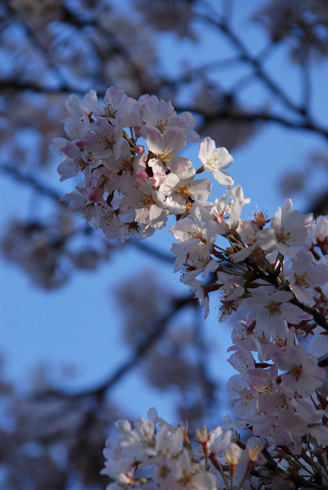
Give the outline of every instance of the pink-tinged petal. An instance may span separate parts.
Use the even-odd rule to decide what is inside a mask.
[[[160,187],[160,191],[165,193],[168,194],[179,184],[180,180],[178,176],[179,175],[173,174],[175,173],[170,173],[170,174],[166,176],[166,178],[164,182]]]
[[[215,149],[215,142],[210,137],[206,137],[201,143],[200,146],[199,157],[200,161],[204,164],[206,164]]]
[[[279,207],[277,211],[271,221],[271,227],[274,231],[279,232],[281,228],[282,211],[280,207]]]
[[[61,151],[70,158],[78,160],[82,159],[81,158],[81,152],[80,148],[76,145],[76,142],[73,142],[67,141],[65,145],[61,148]]]
[[[275,231],[271,228],[266,228],[268,229],[261,230],[258,234],[258,238],[257,243],[260,248],[266,251],[270,252],[276,249],[277,247],[277,241]]]
[[[89,189],[87,196],[88,200],[91,202],[99,203],[100,202],[103,200],[104,190],[105,189],[95,188],[90,190]]]
[[[284,203],[282,211],[284,215],[285,214],[288,213],[292,211],[292,207],[293,203],[291,199],[289,198],[287,199],[286,199],[285,203]]]
[[[83,170],[83,166],[84,162],[81,160],[73,160],[69,158],[64,158],[62,162],[58,165],[57,171],[60,176],[60,181],[63,181],[69,178],[75,177],[79,172]]]
[[[201,231],[195,224],[191,218],[186,217],[186,218],[179,220],[177,224],[170,227],[169,230],[173,235],[178,242],[183,242],[191,240],[195,240],[199,241],[199,238]]]
[[[66,106],[70,114],[75,118],[79,118],[82,114],[81,103],[79,99],[75,94],[70,94],[66,101]]]
[[[234,181],[230,175],[223,171],[213,170],[212,173],[215,180],[221,185],[226,186],[230,186],[234,184]]]
[[[82,110],[85,111],[89,114],[93,113],[98,114],[103,114],[103,109],[101,105],[98,101],[97,98],[97,94],[95,90],[90,90],[84,97],[81,104]]]
[[[309,345],[309,352],[313,353],[317,358],[326,355],[328,352],[328,337],[326,334],[326,330],[319,326],[313,330],[314,335],[312,336],[311,337]]]
[[[192,169],[195,175],[195,170],[191,161],[183,157],[177,156],[176,156],[169,160],[166,164],[166,165],[171,171],[180,176],[187,170]]]
[[[207,162],[207,165],[211,167],[212,169],[217,168],[215,169],[221,170],[230,166],[233,161],[233,157],[231,156],[226,148],[222,147],[218,148],[215,148]]]
[[[169,128],[163,135],[159,130],[155,128],[148,128],[147,133],[145,137],[149,150],[159,157],[165,161],[166,159],[169,161],[180,151],[185,147],[186,143],[186,138],[184,134],[177,128]]]
[[[296,253],[295,252],[291,247],[284,243],[278,242],[277,243],[276,249],[280,251],[279,252],[285,256],[290,258],[292,259],[296,257]]]
[[[113,87],[109,87],[106,91],[104,99],[104,113],[105,115],[113,118],[118,116],[118,113],[121,112],[124,107],[127,100],[127,96],[123,90],[117,90]]]
[[[186,145],[187,140],[185,135],[181,133],[181,131],[177,128],[170,128],[164,133],[163,138],[163,143],[165,147],[165,149],[168,148],[170,152],[175,154],[182,150]]]
[[[195,181],[190,184],[190,193],[196,200],[203,201],[207,201],[211,193],[212,183],[207,179],[201,179]]]
[[[160,155],[163,151],[163,140],[162,135],[158,129],[154,128],[148,128],[148,131],[146,137],[145,137],[147,144],[149,150],[156,155]]]
[[[324,426],[320,424],[316,424],[311,427],[308,427],[308,434],[312,435],[319,443],[323,445],[327,445],[328,437],[328,427]]]
[[[293,292],[297,298],[300,302],[306,305],[310,305],[313,304],[314,299],[313,301],[314,292],[310,287],[310,289],[298,286],[299,285],[293,284],[292,283],[292,288]]]
[[[64,128],[65,132],[70,139],[74,141],[75,140],[80,140],[83,134],[84,128],[84,124],[81,120],[77,119],[69,118],[67,118],[63,120],[64,124]]]
[[[229,256],[229,259],[236,263],[244,261],[253,251],[256,247],[256,245],[255,245],[248,247],[244,248],[237,252]]]
[[[58,137],[57,138],[53,138],[52,143],[49,148],[52,151],[60,153],[63,153],[62,148],[70,141],[64,138]]]
[[[295,274],[300,275],[304,274],[311,266],[313,263],[314,258],[312,253],[306,250],[303,249],[298,252],[296,257],[293,261],[293,269],[295,273]]]
[[[174,198],[173,199],[171,195],[166,198],[165,204],[169,212],[175,214],[184,214],[186,211],[186,200],[181,196],[174,196]]]
[[[187,166],[182,173],[178,174],[179,179],[181,183],[186,182],[184,181],[189,181],[189,182],[194,178],[196,173],[194,167],[192,166]]]

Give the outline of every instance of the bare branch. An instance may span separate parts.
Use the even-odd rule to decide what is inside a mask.
[[[37,30],[32,27],[27,21],[20,16],[20,12],[14,7],[12,2],[5,0],[6,5],[13,18],[16,19],[25,31],[28,38],[42,57],[42,58],[45,63],[53,72],[57,78],[61,83],[65,84],[66,82],[65,78],[56,62],[53,58],[52,51],[47,49],[42,43],[38,35]]]
[[[302,66],[301,65],[302,87],[303,91],[302,96],[302,101],[304,112],[307,113],[309,112],[311,104],[311,98],[312,90],[311,75],[309,59],[308,54],[304,54],[304,62]]]
[[[316,133],[328,139],[328,128],[323,127],[310,120],[293,121],[283,116],[273,114],[264,112],[250,112],[252,111],[237,112],[225,110],[220,110],[212,114],[207,114],[198,108],[187,106],[175,106],[178,112],[188,111],[204,117],[206,123],[224,120],[230,120],[236,122],[246,122],[253,123],[258,121],[275,123],[288,128]],[[76,88],[63,85],[57,88],[37,86],[26,82],[8,81],[0,81],[0,90],[15,90],[13,91],[29,90],[40,93],[47,93],[51,94],[62,93],[75,93],[79,95],[85,95],[85,91]],[[172,80],[172,86],[177,85],[181,82],[177,80]],[[101,88],[98,92],[99,97],[105,95]]]
[[[310,121],[293,121],[282,116],[263,112],[237,112],[226,110],[226,109],[217,111],[212,114],[206,114],[198,108],[188,107],[176,106],[177,111],[189,111],[204,117],[205,123],[214,122],[220,120],[230,120],[236,122],[247,122],[254,123],[259,121],[276,123],[289,128],[313,132],[325,137],[327,140],[328,136],[328,129],[318,125]]]
[[[213,26],[225,35],[232,44],[239,52],[243,60],[249,64],[253,68],[255,73],[276,97],[282,101],[287,107],[301,116],[305,116],[304,108],[291,101],[287,95],[270,77],[264,70],[258,58],[252,56],[248,51],[242,42],[225,21],[218,21],[213,18],[206,15],[200,14],[199,19],[204,21],[204,22]]]
[[[48,185],[42,183],[31,174],[23,173],[11,165],[2,163],[0,165],[0,172],[2,171],[7,175],[18,182],[27,185],[40,194],[52,200],[57,204],[67,209],[68,207],[66,202],[60,200],[60,194]],[[125,242],[126,245],[136,248],[146,254],[164,262],[172,264],[174,263],[174,259],[172,255],[161,251],[147,243],[147,244],[134,239],[130,239]],[[88,225],[75,231],[76,235],[80,233],[89,235],[98,231]],[[112,241],[108,241],[107,239],[103,241],[111,251],[115,248],[120,249],[123,244]]]
[[[107,379],[98,385],[90,389],[82,391],[76,394],[71,393],[58,390],[54,390],[43,392],[41,396],[42,398],[51,396],[73,398],[73,399],[94,396],[99,399],[103,399],[106,394],[120,381],[139,364],[150,350],[163,336],[167,330],[171,319],[184,308],[188,306],[199,307],[193,296],[189,295],[175,300],[172,304],[171,310],[161,318],[154,321],[153,326],[152,333],[148,335],[144,342],[141,343],[135,350],[130,357],[118,366]]]
[[[31,174],[24,172],[24,173],[20,171],[12,165],[1,163],[0,166],[0,172],[2,171],[13,179],[23,184],[30,186],[34,190],[39,193],[55,201],[59,205],[67,208],[67,204],[59,200],[61,195],[56,191],[47,185],[42,183],[36,178]]]

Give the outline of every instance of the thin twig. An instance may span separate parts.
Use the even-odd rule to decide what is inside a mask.
[[[216,20],[213,18],[203,14],[199,14],[199,18],[204,22],[211,25],[222,32],[239,52],[242,57],[254,70],[256,74],[277,98],[278,98],[288,107],[299,115],[304,116],[304,112],[303,107],[300,106],[291,101],[287,95],[270,77],[264,70],[263,67],[257,58],[252,56],[248,51],[243,43],[226,22]]]
[[[1,163],[0,166],[0,170],[16,181],[21,183],[27,185],[37,192],[49,198],[54,201],[59,205],[63,207],[67,208],[67,203],[60,201],[60,194],[52,188],[41,182],[30,173],[22,172],[12,165]]]

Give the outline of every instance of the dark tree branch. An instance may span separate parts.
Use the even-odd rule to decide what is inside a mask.
[[[293,121],[282,116],[263,112],[239,112],[231,110],[219,110],[212,114],[207,114],[198,108],[188,107],[176,106],[177,111],[188,111],[201,116],[205,119],[203,124],[216,122],[217,121],[228,120],[236,122],[251,122],[249,123],[261,122],[276,123],[288,128],[313,132],[325,137],[327,140],[328,136],[328,129],[325,128],[309,121]]]
[[[1,171],[16,181],[28,186],[38,193],[54,201],[58,205],[62,206],[63,208],[68,209],[67,203],[60,200],[60,194],[52,188],[42,183],[31,174],[24,173],[11,165],[2,163],[0,166],[0,174]],[[126,245],[136,248],[146,254],[164,262],[172,264],[174,263],[174,256],[159,250],[147,243],[139,241],[135,239],[130,239],[125,242]],[[98,232],[96,229],[87,225],[84,227],[76,230],[76,234],[81,233],[87,235]],[[103,240],[112,252],[114,247],[118,249],[122,247],[122,243],[106,240]]]
[[[282,116],[264,112],[254,112],[248,111],[242,112],[223,110],[219,110],[212,114],[208,114],[199,108],[184,106],[175,106],[178,112],[188,111],[203,117],[207,123],[225,120],[230,120],[236,122],[248,122],[253,123],[258,121],[275,123],[288,128],[313,132],[328,138],[328,129],[317,124],[309,120],[294,121]],[[41,87],[29,82],[20,82],[8,80],[4,81],[0,81],[0,90],[6,90],[18,92],[22,90],[31,91],[39,93],[60,94],[74,93],[83,96],[86,92],[76,88],[63,85],[57,88],[47,87]],[[105,96],[101,88],[98,92],[99,97]],[[179,83],[175,79],[173,85]]]
[[[189,295],[175,300],[172,304],[170,311],[160,319],[154,321],[152,332],[147,336],[146,340],[139,345],[132,354],[132,355],[113,371],[107,379],[98,385],[90,389],[85,390],[75,394],[58,390],[44,391],[40,396],[41,398],[54,397],[66,397],[72,399],[76,399],[93,396],[101,400],[118,382],[139,364],[140,364],[146,355],[155,344],[161,339],[168,329],[170,320],[183,308],[190,306],[199,307],[193,296]]]
[[[42,43],[38,35],[38,31],[25,20],[21,16],[19,10],[14,7],[12,2],[5,0],[5,3],[13,19],[16,19],[18,23],[22,26],[29,40],[34,46],[41,56],[46,66],[50,68],[61,83],[65,84],[66,82],[65,78],[60,70],[60,69],[53,57],[52,51],[47,49]]]
[[[131,246],[139,250],[149,256],[151,256],[163,262],[169,263],[170,265],[174,264],[174,259],[173,255],[168,254],[157,249],[156,249],[143,241],[138,240],[132,238],[126,241],[127,245]]]
[[[211,70],[213,71],[217,69],[223,70],[227,70],[234,67],[239,63],[243,62],[243,58],[240,56],[233,56],[223,60],[211,61],[204,64],[195,68],[188,70],[182,75],[174,78],[163,77],[161,86],[159,90],[168,88],[172,89],[174,88],[178,88],[184,84],[189,83],[194,80],[198,80],[204,76],[204,72]]]
[[[306,212],[312,212],[315,218],[321,215],[327,215],[328,213],[328,191],[326,191],[318,196],[317,194],[315,197],[307,208]]]
[[[263,67],[258,58],[252,56],[248,51],[245,46],[236,34],[232,30],[230,26],[224,21],[218,21],[213,18],[206,15],[200,14],[199,17],[204,23],[211,25],[223,33],[240,54],[243,60],[249,64],[253,69],[256,75],[273,94],[284,103],[286,107],[287,107],[301,116],[306,116],[304,108],[291,101],[287,95],[270,77],[264,70]]]
[[[34,190],[42,195],[47,197],[54,201],[59,205],[63,207],[67,208],[67,203],[60,201],[60,194],[56,191],[47,185],[42,183],[30,173],[22,172],[12,165],[1,163],[0,166],[0,170],[16,181],[21,183],[30,187]]]
[[[304,62],[301,68],[302,86],[302,105],[303,103],[304,112],[309,113],[311,104],[311,96],[312,92],[311,75],[310,66],[308,54],[304,54]]]
[[[67,85],[66,83],[60,84],[56,87],[45,86],[41,86],[29,81],[21,81],[10,79],[6,80],[0,80],[0,92],[9,92],[18,93],[24,91],[29,91],[37,93],[46,94],[69,94],[74,93],[81,96],[84,96],[87,90],[82,90],[79,88]],[[102,88],[99,91],[99,95],[102,96],[105,94]]]

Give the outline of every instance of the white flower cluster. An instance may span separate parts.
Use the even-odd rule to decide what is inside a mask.
[[[290,329],[285,341],[278,337],[271,338],[258,329],[254,318],[248,318],[247,322],[241,322],[236,325],[232,333],[232,337],[235,344],[228,349],[234,352],[228,360],[239,373],[231,377],[227,384],[227,390],[236,402],[234,406],[235,413],[244,423],[244,427],[252,427],[253,434],[261,437],[271,443],[282,445],[301,444],[303,436],[313,436],[320,444],[327,445],[328,441],[328,427],[322,424],[322,419],[325,415],[325,410],[320,410],[313,400],[316,396],[316,390],[322,386],[325,375],[325,370],[318,366],[318,360],[311,354],[306,352],[305,348],[297,342],[294,326]]]
[[[115,423],[120,434],[113,436],[107,440],[104,452],[106,460],[105,467],[102,473],[107,475],[115,481],[106,488],[113,490],[128,488],[153,490],[157,489],[182,490],[215,490],[229,484],[229,488],[237,484],[237,489],[246,478],[254,461],[262,462],[261,454],[262,444],[259,438],[250,438],[243,450],[239,445],[232,441],[232,430],[223,432],[220,426],[208,432],[205,426],[191,437],[186,426],[174,427],[158,417],[157,410],[150,409],[146,420],[142,418],[136,421],[133,428],[128,420],[120,420]]]
[[[73,117],[64,120],[66,133],[69,139],[55,138],[52,149],[66,155],[58,169],[62,181],[82,173],[84,177],[74,192],[63,196],[63,200],[72,200],[71,209],[75,211],[80,210],[92,226],[101,228],[108,238],[120,237],[122,241],[132,235],[138,238],[143,238],[151,235],[166,224],[168,214],[186,215],[195,200],[206,201],[211,193],[211,183],[209,179],[193,180],[197,172],[189,160],[176,154],[185,147],[187,141],[196,141],[199,137],[193,129],[195,123],[191,113],[176,114],[171,103],[159,100],[154,96],[142,96],[138,101],[128,97],[124,92],[109,88],[106,92],[103,105],[98,102],[95,91],[89,91],[81,102],[72,94],[67,101],[67,108]],[[234,181],[222,170],[230,165],[232,158],[224,148],[215,149],[213,140],[205,139],[200,156],[207,170],[212,171],[215,178],[226,185],[230,185]],[[146,143],[146,147],[140,143],[140,138]]]
[[[233,330],[230,362],[239,373],[229,380],[227,388],[235,402],[235,411],[240,420],[225,427],[249,429],[262,440],[262,446],[288,446],[298,454],[308,455],[310,446],[322,455],[328,444],[328,400],[325,379],[328,351],[328,219],[324,217],[314,220],[311,214],[302,214],[292,209],[290,199],[270,219],[260,210],[248,220],[241,218],[242,207],[249,202],[240,185],[235,185],[225,170],[233,161],[226,148],[216,148],[214,141],[206,137],[200,144],[199,159],[202,165],[196,170],[189,160],[177,155],[189,141],[197,141],[192,115],[188,113],[177,115],[172,105],[153,96],[143,96],[137,101],[127,97],[124,92],[108,88],[103,105],[98,102],[95,92],[91,90],[81,102],[73,95],[68,100],[68,108],[73,118],[65,120],[65,130],[70,140],[56,138],[54,147],[66,156],[58,168],[63,180],[83,172],[84,179],[73,192],[63,197],[71,202],[72,211],[82,210],[85,218],[94,226],[102,228],[108,238],[119,237],[123,240],[132,235],[143,239],[166,224],[168,214],[176,215],[176,224],[169,229],[176,239],[171,251],[176,255],[175,270],[182,273],[181,281],[190,287],[208,315],[210,292],[221,291],[220,321],[243,306],[247,306],[249,313],[246,321],[238,323]],[[110,456],[106,472],[122,486],[136,486],[134,471],[155,464],[151,482],[146,488],[178,489],[182,488],[211,489],[220,484],[208,469],[208,454],[194,456],[185,445],[185,429],[174,429],[153,416],[151,420],[139,422],[133,430],[127,422],[117,423],[121,435],[114,445],[112,438],[106,454]],[[210,171],[217,182],[226,187],[226,194],[210,202],[211,182],[207,179],[195,179],[203,171]],[[155,418],[161,429],[156,438]],[[146,146],[140,144],[139,137]]]

